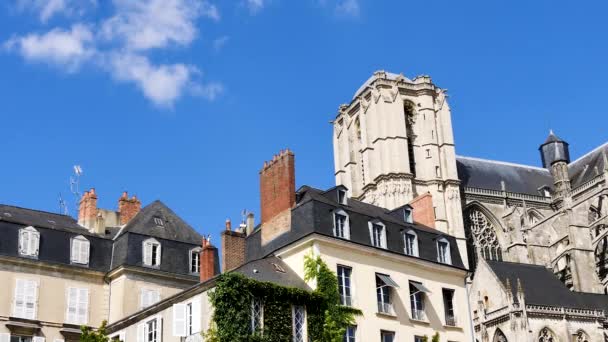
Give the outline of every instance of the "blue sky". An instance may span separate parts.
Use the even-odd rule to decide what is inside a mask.
[[[288,147],[296,152],[297,183],[326,188],[334,185],[330,122],[337,110],[375,70],[384,69],[411,77],[428,73],[438,86],[449,89],[457,154],[536,165],[541,164],[537,148],[551,128],[571,143],[571,152],[575,158],[606,141],[606,112],[603,101],[608,85],[607,2],[513,1],[230,0],[15,0],[0,4],[0,84],[3,137],[0,202],[57,212],[59,192],[67,198],[72,215],[76,209],[67,184],[74,164],[83,165],[82,187],[96,187],[101,207],[114,208],[122,190],[137,194],[145,204],[160,198],[202,233],[212,233],[215,242],[227,216],[238,223],[242,209],[259,213],[258,170],[278,150]]]

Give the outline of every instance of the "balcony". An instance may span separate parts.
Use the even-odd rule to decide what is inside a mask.
[[[378,312],[383,314],[394,315],[394,312],[393,307],[391,303],[382,302],[378,302]]]

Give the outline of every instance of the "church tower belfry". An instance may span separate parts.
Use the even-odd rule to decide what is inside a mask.
[[[569,144],[555,135],[551,129],[549,136],[540,147],[541,156],[543,167],[549,169],[554,180],[554,186],[555,190],[554,194],[554,198],[558,199],[562,199],[570,195],[571,188],[570,179],[568,171],[568,164],[570,163]]]
[[[358,89],[350,103],[341,105],[333,123],[334,129],[333,141],[336,184],[348,187],[351,197],[392,210],[408,203],[418,196],[428,193],[432,195],[436,228],[459,239],[460,254],[466,257],[466,247],[457,170],[450,110],[447,101],[446,91],[435,86],[429,76],[419,76],[411,80],[403,76],[378,70]]]

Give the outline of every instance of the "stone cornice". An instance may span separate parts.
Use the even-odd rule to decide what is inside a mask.
[[[80,266],[60,264],[58,263],[53,263],[36,259],[24,258],[0,255],[0,263],[5,263],[11,266],[15,266],[30,267],[34,269],[39,269],[51,272],[66,273],[92,277],[97,277],[103,280],[105,272],[93,270]]]

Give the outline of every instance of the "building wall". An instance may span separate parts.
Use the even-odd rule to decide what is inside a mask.
[[[361,309],[365,315],[357,318],[357,341],[374,341],[379,340],[381,330],[395,331],[397,341],[413,341],[415,335],[422,335],[432,336],[436,331],[440,333],[442,341],[471,341],[472,333],[470,327],[468,300],[464,284],[466,272],[432,263],[358,246],[353,248],[351,243],[338,242],[334,239],[317,237],[305,239],[300,243],[277,253],[297,274],[303,275],[304,256],[313,253],[321,257],[335,273],[337,265],[352,266],[352,283],[354,302],[354,307]],[[375,273],[388,274],[401,287],[391,293],[396,315],[392,316],[377,313]],[[429,322],[418,322],[410,319],[409,280],[422,282],[432,293],[425,299],[425,310]],[[444,326],[444,312],[442,288],[455,289],[455,305],[457,324],[456,328]],[[311,288],[315,283],[310,283]]]
[[[0,258],[0,278],[4,285],[0,293],[0,333],[9,332],[5,325],[8,320],[13,314],[13,307],[16,279],[36,280],[38,284],[36,319],[42,325],[42,329],[38,336],[43,336],[49,339],[64,339],[60,336],[58,327],[65,323],[67,303],[67,288],[72,287],[85,288],[89,289],[88,326],[99,326],[103,320],[107,318],[109,297],[108,286],[104,283],[103,273],[66,267],[35,264],[13,259]]]

